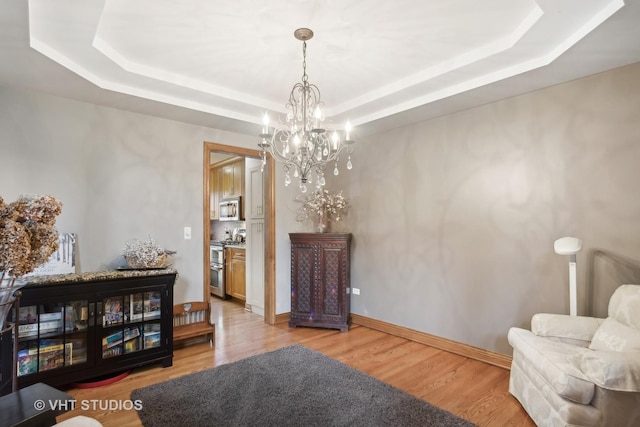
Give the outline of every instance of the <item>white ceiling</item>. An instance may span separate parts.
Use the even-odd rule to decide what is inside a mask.
[[[293,37],[294,29],[308,26],[316,36],[307,43],[307,75],[321,90],[329,122],[339,124],[349,119],[364,135],[471,107],[640,61],[640,0],[412,0],[115,0],[3,0],[0,16],[0,84],[32,88],[68,98],[249,134],[257,134],[263,112],[282,113],[290,91],[302,74],[302,43]]]

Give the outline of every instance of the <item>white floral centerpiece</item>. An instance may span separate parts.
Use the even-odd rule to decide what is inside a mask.
[[[348,203],[342,192],[331,192],[325,189],[318,189],[307,196],[299,196],[296,200],[302,202],[302,206],[298,209],[297,213],[296,220],[300,222],[307,221],[313,221],[315,225],[315,231],[320,232],[325,232],[329,231],[330,221],[337,222],[341,220],[348,207]]]
[[[4,326],[5,319],[11,307],[13,295],[19,286],[16,286],[16,279],[32,271],[47,261],[52,254],[58,249],[59,242],[58,233],[55,227],[56,217],[62,212],[62,203],[54,197],[46,195],[42,196],[26,195],[9,204],[5,204],[4,199],[0,196],[0,331]]]
[[[122,253],[127,263],[130,268],[162,268],[167,266],[168,256],[176,253],[177,252],[167,250],[159,246],[151,236],[148,236],[148,240],[144,241],[136,239],[131,239],[125,243],[125,247]]]

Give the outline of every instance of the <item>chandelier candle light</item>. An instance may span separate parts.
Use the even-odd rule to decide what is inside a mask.
[[[286,121],[271,125],[268,113],[264,113],[260,147],[263,167],[266,163],[266,153],[269,152],[276,160],[284,165],[285,177],[285,185],[288,186],[291,182],[290,172],[300,180],[299,187],[304,194],[307,190],[307,184],[312,184],[312,172],[315,172],[316,187],[320,188],[325,185],[324,173],[329,163],[335,163],[333,173],[339,175],[338,163],[340,154],[344,150],[348,154],[347,169],[352,169],[351,156],[353,150],[351,136],[352,127],[348,121],[343,132],[320,127],[325,118],[322,108],[323,104],[320,98],[320,90],[313,84],[309,84],[306,72],[306,41],[313,37],[313,32],[306,28],[299,28],[294,33],[296,39],[303,41],[303,74],[301,83],[296,83],[291,92],[286,107],[287,112]]]

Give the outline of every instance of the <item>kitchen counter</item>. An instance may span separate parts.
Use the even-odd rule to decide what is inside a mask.
[[[46,285],[58,283],[79,283],[103,280],[118,279],[134,277],[143,277],[177,273],[176,269],[170,268],[152,269],[143,270],[139,269],[133,269],[111,270],[92,272],[65,274],[55,275],[33,276],[21,278],[26,285]]]
[[[226,249],[226,247],[238,249],[246,249],[246,243],[234,243],[226,244],[226,242],[224,246]]]
[[[244,249],[246,248],[246,242],[236,242],[232,240],[225,241],[211,240],[210,245],[216,244],[218,245],[222,244],[225,247],[230,247]]]

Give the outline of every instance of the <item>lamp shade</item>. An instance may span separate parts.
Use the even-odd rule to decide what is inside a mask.
[[[573,237],[562,237],[564,238],[557,239],[554,243],[554,250],[557,254],[564,255],[573,255],[578,253],[582,248],[582,242],[580,239]]]

